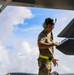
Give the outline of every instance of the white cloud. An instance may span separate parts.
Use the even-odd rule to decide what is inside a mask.
[[[41,31],[43,29],[39,26],[35,25],[35,26],[30,27],[26,29],[19,29],[23,32],[30,32],[30,31],[34,33],[35,32]]]
[[[23,72],[26,73],[24,72],[31,73],[36,73],[37,71],[37,61],[38,51],[37,47],[33,46],[32,46],[26,41],[16,41],[16,46],[14,50],[9,53],[10,58],[9,56],[10,64],[9,63],[10,69],[9,67],[8,72]],[[19,42],[20,42],[20,43],[19,44]],[[13,65],[12,66],[12,64],[13,64]]]
[[[13,29],[14,25],[16,25],[22,23],[23,24],[25,19],[28,18],[32,18],[33,16],[33,15],[29,9],[24,7],[9,7],[5,9],[0,15],[0,39],[1,39],[3,43],[7,43],[10,39],[8,38],[11,38],[13,33]],[[8,10],[8,11],[7,12],[7,10]]]
[[[4,75],[7,71],[7,68],[10,63],[8,57],[8,50],[4,48],[4,47],[1,43],[0,46],[0,75]]]
[[[29,44],[25,41],[22,42],[22,46],[26,51],[26,52],[30,53],[32,50]]]
[[[16,72],[31,73],[37,73],[38,68],[37,63],[38,51],[37,47],[30,44],[29,43],[29,42],[21,40],[23,41],[20,41],[16,40],[15,42],[17,43],[13,43],[16,45],[14,45],[14,49],[12,50],[9,49],[8,51],[5,47],[4,49],[4,47],[1,43],[0,46],[0,66],[1,64],[0,71],[0,75],[3,75],[9,72]]]
[[[0,75],[4,75],[4,73],[11,72],[11,71],[18,71],[18,70],[21,71],[22,68],[23,67],[25,66],[25,63],[26,61],[24,61],[24,66],[23,66],[23,64],[22,64],[22,59],[18,57],[18,55],[17,54],[20,52],[17,52],[17,50],[16,49],[18,49],[18,46],[16,47],[16,45],[15,46],[13,45],[13,47],[15,47],[15,50],[13,49],[13,51],[12,50],[10,51],[10,50],[8,50],[5,47],[6,44],[8,44],[11,41],[14,42],[11,40],[13,36],[13,27],[14,27],[14,25],[20,24],[20,23],[23,24],[24,23],[24,21],[26,18],[32,18],[33,17],[33,15],[31,12],[28,8],[25,8],[25,7],[9,7],[4,10],[0,15],[0,41],[2,44],[0,45],[0,65],[2,66],[0,67]],[[23,52],[22,53],[24,52],[24,49],[25,49],[22,45],[21,47],[23,47],[22,49],[23,49]],[[26,44],[26,46],[30,46],[27,43],[25,43]],[[19,62],[21,62],[21,65],[20,64]],[[18,67],[18,64],[20,67]],[[26,47],[28,49],[28,47]],[[21,69],[19,69],[21,67]],[[14,64],[12,65],[12,64]],[[22,65],[22,67],[21,66]],[[15,67],[17,67],[15,68]],[[13,40],[14,40],[14,39]],[[20,46],[19,46],[20,47]],[[21,49],[21,48],[20,48]],[[24,49],[23,49],[24,48]],[[24,70],[23,71],[24,71]]]

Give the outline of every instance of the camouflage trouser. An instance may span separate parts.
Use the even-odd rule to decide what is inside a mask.
[[[50,60],[42,59],[43,58],[38,58],[38,61],[39,71],[38,75],[50,75],[52,68],[51,67],[52,65]]]

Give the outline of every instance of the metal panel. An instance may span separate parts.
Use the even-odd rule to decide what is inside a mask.
[[[35,0],[13,0],[11,1],[16,2],[27,3],[34,4],[35,2]]]
[[[23,6],[36,7],[47,8],[60,9],[73,10],[74,10],[74,0],[12,0],[12,2],[8,5],[19,6]],[[0,4],[3,4],[4,0],[0,0]]]
[[[58,36],[59,37],[63,37],[70,38],[74,38],[74,17],[71,22],[64,28]]]
[[[9,73],[7,74],[5,75],[36,75],[38,74],[26,73]]]
[[[60,51],[67,55],[74,55],[74,39],[65,39],[61,42],[60,46],[55,47]]]

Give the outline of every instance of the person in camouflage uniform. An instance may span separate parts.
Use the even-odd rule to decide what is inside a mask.
[[[52,64],[53,62],[54,66],[58,65],[57,61],[59,60],[55,59],[53,55],[54,51],[53,46],[57,46],[60,44],[57,42],[53,42],[53,36],[52,31],[54,27],[54,20],[50,18],[46,18],[44,23],[43,24],[43,28],[44,28],[42,32],[38,35],[38,42],[39,54],[38,61],[39,71],[38,75],[50,75],[51,73],[52,68]]]

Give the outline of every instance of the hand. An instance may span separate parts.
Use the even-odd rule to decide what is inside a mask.
[[[59,46],[61,44],[59,42],[55,42],[54,44],[53,42],[54,46]]]
[[[54,66],[58,66],[57,60],[58,61],[57,59],[52,58],[52,64],[53,62]]]

